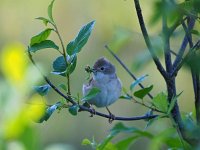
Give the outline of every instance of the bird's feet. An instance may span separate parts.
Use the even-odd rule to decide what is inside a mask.
[[[90,105],[91,112],[89,113],[91,114],[90,117],[94,117],[92,116],[96,115],[96,110]]]
[[[108,121],[110,124],[115,120],[115,115],[111,113],[110,114],[109,113],[110,117]]]
[[[106,108],[109,113],[109,118],[108,122],[111,124],[115,119],[115,115],[111,113],[109,109],[108,108],[107,106]]]

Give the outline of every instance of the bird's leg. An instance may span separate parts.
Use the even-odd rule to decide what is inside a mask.
[[[96,115],[96,111],[92,106],[90,103],[90,109],[93,110],[89,113],[91,113],[90,117],[94,117],[92,116]]]
[[[111,113],[109,109],[107,108],[109,107],[106,107],[107,111],[108,111],[110,116],[109,121],[110,125],[113,121],[114,119],[115,121],[115,115]]]

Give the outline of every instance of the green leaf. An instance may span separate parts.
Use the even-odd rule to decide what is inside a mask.
[[[98,146],[98,148],[104,150],[102,149],[106,149],[107,145],[109,145],[110,141],[121,132],[130,133],[135,133],[136,135],[137,136],[151,138],[153,138],[153,135],[151,133],[144,131],[142,131],[134,127],[128,127],[124,125],[124,124],[120,122],[121,123],[117,123],[110,131],[110,133]],[[116,147],[116,145],[113,146]]]
[[[66,73],[69,74],[70,74],[75,70],[77,62],[77,56],[75,55],[71,55],[73,56],[68,56],[70,57],[68,61],[68,64]]]
[[[98,144],[97,148],[100,150],[102,150],[106,149],[107,145],[109,145],[110,141],[114,138],[116,134],[109,134],[100,144]]]
[[[158,94],[158,95],[153,98],[153,104],[157,109],[161,111],[166,112],[168,111],[168,104],[169,104],[167,99],[167,95],[164,93],[162,92]]]
[[[128,150],[130,145],[137,139],[140,137],[142,137],[137,135],[135,136],[134,136],[121,140],[114,145],[117,147],[117,150]]]
[[[82,144],[83,145],[87,145],[85,146],[89,145],[93,148],[91,149],[97,149],[97,144],[94,139],[94,136],[92,141],[91,141],[88,139],[83,139]]]
[[[144,75],[142,76],[135,81],[131,83],[130,88],[131,92],[134,88],[134,87],[143,81],[144,81],[144,79],[149,75]]]
[[[54,71],[52,73],[54,74],[66,76],[65,75],[67,67],[66,61],[65,60],[63,56],[58,56],[60,57],[57,57],[53,63],[53,67]]]
[[[47,85],[39,86],[34,86],[34,90],[39,94],[42,96],[48,95],[46,94],[49,92],[50,88],[51,88],[49,84],[45,84]]]
[[[131,100],[133,98],[131,96],[127,95],[123,95],[119,97],[120,99]]]
[[[110,130],[111,134],[115,134],[121,132],[125,132],[130,133],[140,130],[134,127],[128,127],[124,125],[124,124],[120,122],[121,123],[118,123]]]
[[[48,6],[48,14],[49,18],[53,23],[54,21],[52,13],[53,5],[55,0],[52,0],[51,4]]]
[[[30,46],[35,45],[33,44],[39,43],[46,40],[49,36],[51,32],[53,29],[49,28],[46,29],[38,34],[32,37],[31,39]]]
[[[68,54],[71,55],[75,54],[81,51],[82,48],[87,42],[91,33],[95,23],[95,21],[92,21],[81,28],[76,38],[68,44],[66,49]]]
[[[200,37],[200,32],[197,30],[192,30],[191,33],[199,37]]]
[[[34,18],[42,21],[43,21],[43,22],[46,27],[48,23],[52,23],[49,19],[42,17],[37,17],[39,18]]]
[[[76,116],[78,111],[79,106],[77,105],[74,105],[70,106],[68,110],[70,113],[71,114],[74,116]]]
[[[82,101],[86,101],[91,99],[97,95],[97,94],[101,92],[101,90],[97,88],[96,89],[95,87],[91,89],[82,99]]]
[[[88,139],[83,139],[81,145],[91,145],[92,142]]]
[[[58,50],[59,50],[59,48],[53,41],[49,40],[45,40],[39,43],[36,43],[29,47],[28,48],[29,51],[31,52],[35,52],[42,49],[48,48],[52,48]]]
[[[59,87],[66,91],[67,91],[66,85],[64,84],[59,84]]]
[[[141,89],[135,92],[134,91],[134,96],[136,96],[138,98],[142,99],[153,89],[153,85],[150,86],[142,89]]]
[[[96,148],[99,150],[118,150],[116,146],[111,142],[109,142],[104,146],[106,147],[100,148]]]
[[[44,115],[39,119],[38,123],[42,123],[43,121],[47,121],[56,109],[57,109],[62,105],[60,104],[62,103],[58,102],[57,103],[47,108]]]

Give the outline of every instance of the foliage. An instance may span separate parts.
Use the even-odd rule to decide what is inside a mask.
[[[153,150],[160,149],[189,149],[197,147],[199,142],[199,134],[200,110],[196,107],[197,114],[196,123],[191,115],[182,120],[177,101],[181,93],[177,95],[175,81],[178,71],[186,62],[192,71],[193,82],[194,86],[196,101],[200,103],[200,98],[198,99],[200,86],[199,75],[199,70],[198,51],[200,47],[200,41],[193,45],[192,35],[196,35],[199,36],[199,31],[193,29],[195,25],[189,22],[199,20],[199,13],[198,0],[191,0],[178,3],[175,1],[159,0],[154,3],[154,8],[153,15],[150,21],[150,25],[155,25],[162,19],[162,32],[156,40],[154,44],[150,38],[147,31],[145,25],[141,11],[139,0],[134,0],[141,29],[148,49],[151,55],[144,55],[140,58],[135,68],[139,67],[153,59],[159,71],[165,80],[167,87],[167,92],[162,91],[158,93],[154,97],[150,94],[153,89],[153,84],[145,87],[141,83],[146,79],[148,75],[144,75],[138,78],[136,78],[132,75],[135,81],[132,82],[129,87],[129,91],[124,88],[124,94],[119,98],[128,100],[150,109],[143,118],[147,123],[145,130],[127,126],[122,123],[117,123],[110,131],[107,137],[106,137],[100,142],[96,142],[94,138],[92,140],[86,139],[82,140],[82,145],[88,145],[95,149],[99,150],[108,149],[112,150],[129,149],[133,143],[141,138],[145,138],[150,141],[149,148]],[[37,67],[32,55],[44,49],[54,49],[60,54],[52,63],[53,70],[51,73],[56,77],[61,76],[67,80],[66,84],[60,83],[59,87],[66,91],[66,95],[59,91],[42,72],[38,69],[41,73],[47,84],[42,86],[35,86],[34,89],[37,93],[43,96],[47,95],[51,87],[61,96],[65,99],[63,101],[59,101],[55,104],[42,109],[37,117],[33,117],[35,121],[41,123],[48,120],[55,111],[67,108],[69,113],[74,116],[83,110],[95,114],[96,112],[89,107],[84,107],[84,102],[86,102],[97,95],[101,91],[97,88],[91,89],[84,97],[74,96],[71,92],[71,86],[70,77],[75,70],[76,72],[76,65],[78,60],[78,56],[88,41],[94,27],[95,21],[92,21],[82,26],[75,38],[67,43],[64,43],[57,27],[53,14],[53,7],[55,0],[53,0],[48,7],[48,18],[42,17],[35,18],[42,21],[46,28],[38,34],[32,37],[27,50],[29,57],[33,64]],[[178,53],[172,52],[176,56],[173,64],[171,58],[170,39],[173,35],[176,29],[182,25],[185,33],[185,37]],[[158,133],[152,133],[146,130],[153,124],[162,119],[169,119],[173,126]],[[58,37],[60,41],[60,46],[48,38],[54,32]],[[121,133],[128,134],[129,136],[116,142],[112,140]],[[161,53],[165,56],[166,69],[165,70],[160,61]],[[189,52],[184,56],[184,52],[188,43],[190,46]],[[128,36],[126,36],[121,39],[122,43],[126,41]],[[20,123],[19,118],[17,118],[13,124]],[[108,118],[105,114],[97,113],[99,115]],[[110,51],[111,53],[120,62],[119,58]],[[11,123],[11,127],[8,129],[12,131],[14,127]],[[141,89],[136,90],[136,86],[140,85]],[[26,121],[22,126],[28,126]],[[147,95],[151,99],[147,101]],[[21,129],[15,131],[20,132]],[[153,113],[157,114],[155,117]],[[20,134],[16,132],[15,134]]]
[[[33,57],[32,56],[32,53],[36,53],[43,49],[54,49],[58,51],[61,55],[56,58],[53,62],[52,64],[53,70],[51,73],[55,75],[60,75],[69,79],[69,75],[71,75],[76,68],[77,61],[78,57],[77,56],[87,42],[89,38],[94,27],[95,21],[92,21],[82,27],[78,33],[74,40],[70,41],[65,48],[61,37],[56,24],[53,17],[53,10],[54,0],[53,0],[48,7],[48,17],[50,18],[39,17],[35,19],[41,20],[45,24],[46,28],[38,34],[32,37],[30,41],[30,45],[28,46],[28,50],[29,56]],[[68,101],[66,98],[66,101],[62,102],[58,101],[57,103],[46,108],[46,110],[43,116],[36,122],[41,123],[44,121],[47,121],[55,110],[59,109],[59,110],[67,107],[70,114],[76,116],[78,112],[79,106],[78,104],[74,104],[70,105],[69,106]],[[35,86],[34,89],[37,93],[43,96],[47,95],[51,87],[49,84],[45,84],[47,85],[39,86]],[[98,94],[100,90],[96,88],[94,88],[90,90],[86,96],[82,97],[80,102],[84,102]],[[54,31],[60,40],[61,44],[61,49],[52,41],[48,39],[53,30]],[[60,82],[59,86],[64,90],[70,92],[70,85],[68,84],[66,85]],[[73,96],[74,100],[79,101],[79,98],[74,97]],[[49,25],[53,26],[50,28],[47,26]],[[32,61],[33,63],[33,59],[31,57]]]

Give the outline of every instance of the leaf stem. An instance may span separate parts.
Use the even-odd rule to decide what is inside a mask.
[[[131,96],[130,96],[134,102],[143,106],[152,110],[153,111],[155,111],[161,113],[166,114],[166,112],[161,111],[151,106],[146,105],[143,101],[141,102],[138,101]]]
[[[66,65],[68,64],[66,51],[65,50],[64,44],[60,34],[56,25],[57,24],[51,24],[54,26],[56,34],[58,35],[59,40],[60,40],[63,52],[63,55]],[[67,95],[71,95],[70,84],[70,76],[68,73],[66,77],[67,79]]]

